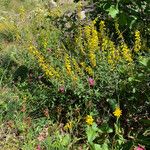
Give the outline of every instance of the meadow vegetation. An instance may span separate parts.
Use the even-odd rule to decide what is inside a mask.
[[[126,2],[122,0],[113,1],[103,0],[100,2],[88,0],[82,1],[74,1],[28,0],[0,0],[0,149],[3,150],[146,150],[150,149],[150,64],[150,48],[149,41],[150,25],[148,17],[149,11],[148,0],[140,2],[136,0]],[[125,9],[125,3],[127,8]]]

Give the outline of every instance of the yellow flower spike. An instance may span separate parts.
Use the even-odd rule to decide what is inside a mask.
[[[107,55],[108,62],[112,67],[113,68],[114,68],[119,60],[119,56],[120,58],[118,49],[116,49],[114,42],[110,41],[109,43],[108,56]]]
[[[89,115],[87,115],[85,119],[86,119],[86,123],[89,125],[92,125],[94,121],[93,117]]]
[[[78,64],[78,63],[75,58],[72,58],[72,60],[74,67],[75,71],[81,76],[83,76],[82,70],[81,69]]]
[[[91,27],[89,26],[85,26],[84,28],[84,32],[86,40],[88,40],[88,42],[91,36]]]
[[[86,63],[85,62],[81,62],[80,64],[83,68],[84,70],[86,67]]]
[[[115,109],[114,113],[113,111],[114,117],[115,115],[118,119],[122,114],[122,111],[118,105]]]
[[[141,48],[141,44],[140,31],[136,30],[135,33],[135,38],[134,51],[137,53]]]
[[[105,26],[105,22],[104,21],[100,21],[99,27],[100,33],[100,38],[103,38],[105,35],[106,27]]]
[[[125,43],[122,42],[121,44],[122,52],[124,58],[127,62],[131,63],[133,61],[130,49],[128,47]]]
[[[34,55],[37,59],[39,65],[44,72],[45,72],[46,76],[50,77],[48,78],[54,77],[52,78],[58,79],[59,78],[59,74],[55,69],[54,67],[47,63],[44,57],[36,48],[37,47],[31,46],[29,48],[29,52]]]
[[[98,33],[95,27],[96,20],[94,20],[94,22],[93,20],[89,26],[85,26],[84,28],[85,42],[84,40],[85,45],[88,50],[88,54],[90,62],[92,67],[95,67],[96,65],[96,52],[99,48],[99,42]]]
[[[78,28],[78,32],[75,37],[75,41],[76,47],[79,52],[81,52],[81,54],[85,55],[83,43],[82,32],[82,28],[80,25]]]
[[[125,60],[126,61],[129,63],[133,62],[131,51],[128,47],[124,40],[123,36],[119,29],[119,25],[117,21],[116,20],[115,25],[116,32],[118,35],[120,40],[120,44],[121,52],[123,56],[123,57]]]
[[[100,22],[100,28],[101,30],[105,29],[105,23],[102,19]]]
[[[115,25],[116,33],[118,34],[119,38],[119,39],[123,40],[124,39],[122,34],[119,29],[119,25],[117,21],[115,21]]]
[[[85,71],[91,76],[95,75],[94,74],[93,69],[89,66],[85,68]]]
[[[96,67],[96,55],[94,53],[90,52],[89,54],[89,58],[92,66],[95,67]]]
[[[106,36],[102,38],[102,46],[101,47],[102,51],[108,50],[107,49],[109,42],[108,38]]]
[[[70,75],[71,75],[72,70],[71,67],[71,63],[69,57],[68,53],[67,55],[66,53],[64,60],[65,60],[65,64],[66,70],[69,76]]]
[[[47,43],[46,38],[43,43],[44,48],[46,48],[48,44],[48,41]]]

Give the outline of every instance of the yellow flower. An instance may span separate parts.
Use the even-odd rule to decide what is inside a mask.
[[[85,71],[91,76],[95,75],[94,74],[93,69],[89,66],[85,68]]]
[[[93,116],[87,115],[86,118],[86,122],[88,125],[92,125],[94,121],[95,120],[91,117]]]
[[[120,107],[117,106],[114,112],[113,111],[114,117],[115,115],[118,119],[122,114],[122,109],[121,111]]]
[[[102,51],[107,50],[109,43],[108,37],[106,36],[105,35],[102,39],[101,47]]]
[[[84,46],[83,47],[83,42],[82,38],[83,40],[82,35],[82,29],[80,26],[78,29],[78,33],[76,34],[75,39],[76,49],[78,50],[77,53],[78,51],[82,53],[81,54],[85,55]]]
[[[117,37],[121,40],[124,40],[123,36],[120,30],[119,29],[119,25],[117,21],[115,21],[115,25],[116,33],[117,33],[119,37]]]
[[[35,58],[37,58],[38,63],[41,68],[49,78],[54,77],[55,79],[59,78],[60,75],[59,74],[55,69],[52,65],[51,67],[51,64],[47,63],[45,57],[40,53],[38,49],[35,49],[37,48],[31,45],[29,48],[29,52],[35,56]]]
[[[120,57],[119,55],[119,51],[117,50],[113,41],[109,41],[109,42],[108,57],[107,55],[108,59],[108,62],[111,66],[113,69],[115,67]]]
[[[127,44],[126,44],[122,42],[121,44],[122,54],[124,58],[126,61],[131,63],[133,61],[131,51],[128,47]]]
[[[86,67],[86,63],[85,62],[81,62],[80,64],[84,69]]]
[[[77,60],[74,58],[72,58],[72,60],[75,70],[78,74],[82,76],[83,74],[81,69],[78,64]]]
[[[64,59],[65,61],[65,67],[68,75],[71,75],[72,70],[71,69],[71,65],[70,58],[68,54],[66,54]]]
[[[136,30],[135,33],[135,38],[134,51],[137,52],[141,49],[141,44],[140,31]]]
[[[86,48],[88,51],[89,59],[92,67],[95,67],[96,65],[96,53],[99,49],[99,42],[98,33],[95,26],[96,20],[95,20],[93,21],[92,21],[90,25],[84,27],[84,33],[85,37],[84,44]]]
[[[71,130],[72,128],[72,122],[70,121],[67,123],[66,124],[64,127],[65,130],[69,130],[67,129]]]
[[[102,33],[106,30],[105,23],[102,19],[100,22],[100,28],[99,28],[101,33]]]

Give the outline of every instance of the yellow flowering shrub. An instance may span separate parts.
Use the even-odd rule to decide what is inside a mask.
[[[84,25],[84,26],[79,25],[74,37],[74,42],[72,39],[72,47],[74,47],[74,49],[67,50],[67,49],[63,44],[59,46],[58,44],[58,49],[52,51],[53,55],[52,56],[48,56],[48,59],[53,60],[53,61],[51,62],[45,62],[45,60],[44,56],[39,53],[39,51],[35,48],[30,48],[30,52],[32,52],[37,59],[40,66],[47,76],[51,78],[52,76],[55,78],[64,78],[58,82],[62,83],[61,81],[65,82],[65,78],[67,78],[71,81],[73,85],[77,84],[77,82],[85,76],[94,77],[97,70],[97,68],[101,62],[106,58],[107,62],[111,69],[115,69],[115,67],[120,64],[119,63],[123,61],[127,62],[127,64],[133,63],[133,59],[134,57],[132,54],[131,50],[127,45],[124,40],[123,36],[119,29],[119,25],[115,21],[115,27],[117,35],[118,33],[119,39],[118,44],[114,44],[116,43],[110,38],[106,32],[106,28],[105,23],[104,21],[100,21],[99,26],[99,32],[96,28],[96,21],[98,20],[94,19],[96,20],[90,22],[88,25]],[[138,30],[135,33],[135,37],[134,52],[138,52],[141,46],[140,34]],[[44,38],[44,32],[42,32],[42,38],[41,38],[43,46],[43,49],[47,49],[48,45],[48,33]],[[59,61],[59,59],[63,59],[63,61]],[[56,70],[55,66],[58,65],[57,69]],[[54,60],[56,60],[55,65],[54,65]]]

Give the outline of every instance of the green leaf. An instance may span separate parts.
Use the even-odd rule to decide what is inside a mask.
[[[133,77],[129,77],[128,80],[130,82],[134,81],[135,78]]]
[[[94,144],[94,149],[97,150],[105,150],[100,146],[102,145],[96,144]]]
[[[104,133],[112,133],[113,131],[113,129],[109,127],[107,123],[104,123],[99,129]]]
[[[98,131],[97,133],[98,129],[95,125],[91,125],[93,126],[88,126],[86,130],[86,132],[89,144],[90,142],[91,144],[98,135]]]
[[[148,136],[139,135],[137,138],[137,142],[143,145],[147,146],[147,148],[150,148],[150,144],[149,140],[150,142],[150,137]]]
[[[119,24],[123,26],[127,24],[127,15],[124,13],[120,13],[119,16]]]
[[[130,150],[133,146],[133,142],[132,141],[128,141],[128,142],[123,144],[123,150]]]
[[[70,135],[68,134],[66,135],[62,138],[62,144],[63,146],[67,146],[70,142]]]
[[[150,128],[149,128],[142,134],[145,136],[150,136]]]
[[[146,119],[141,119],[140,122],[143,122],[145,124],[150,125],[150,120]]]
[[[147,58],[143,58],[143,59],[139,61],[142,65],[147,66],[149,59]]]
[[[115,99],[107,99],[107,101],[110,105],[112,108],[113,109],[115,109],[117,102]]]
[[[109,150],[109,148],[107,142],[106,142],[102,145],[102,149],[105,150]]]
[[[132,16],[128,19],[130,20],[129,27],[131,30],[133,26],[137,19],[137,17],[136,16]]]
[[[108,12],[108,16],[109,15],[113,18],[117,17],[116,16],[119,12],[119,10],[113,5],[111,5],[109,9],[105,10]]]

